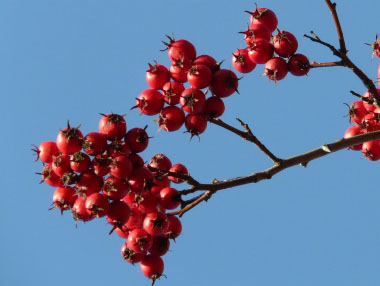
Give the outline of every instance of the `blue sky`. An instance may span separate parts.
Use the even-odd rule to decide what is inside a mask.
[[[0,4],[0,34],[2,39],[0,73],[1,114],[5,119],[1,139],[2,170],[1,190],[0,279],[0,285],[103,285],[107,284],[150,285],[137,266],[133,267],[122,260],[119,251],[123,241],[115,235],[108,236],[109,227],[103,219],[75,227],[70,214],[60,215],[58,211],[48,211],[54,189],[39,183],[40,178],[33,173],[41,171],[41,163],[35,163],[30,145],[53,140],[69,119],[73,125],[81,124],[83,133],[96,131],[101,112],[129,113],[126,117],[128,128],[149,126],[148,133],[154,137],[142,155],[146,161],[155,153],[164,153],[175,163],[180,162],[186,165],[192,175],[202,182],[245,175],[267,168],[272,164],[256,147],[211,124],[199,142],[180,132],[158,133],[153,118],[139,115],[137,110],[128,111],[135,103],[134,98],[146,88],[145,73],[149,61],[169,65],[167,54],[160,51],[166,33],[192,41],[199,54],[209,54],[218,60],[226,59],[224,67],[229,68],[231,55],[235,49],[244,47],[243,38],[236,32],[244,30],[250,18],[242,11],[254,9],[254,1],[153,1],[149,2],[125,1],[47,1],[3,0]],[[223,191],[184,216],[182,220],[184,231],[164,259],[167,278],[162,278],[156,285],[257,285],[264,286],[287,285],[380,285],[380,190],[377,185],[378,163],[362,159],[360,152],[342,151],[310,163],[307,168],[295,167],[275,176],[272,180]],[[260,75],[264,70],[261,64],[239,82],[240,95],[235,94],[225,100],[226,111],[222,119],[234,125],[236,116],[250,124],[253,131],[277,156],[286,158],[341,138],[349,126],[345,104],[355,101],[348,90],[364,93],[365,87],[349,70],[342,68],[315,69],[307,77],[297,78],[290,75],[276,85]],[[337,45],[336,32],[329,12],[323,0],[315,1],[262,1],[257,4],[275,11],[279,20],[279,28],[292,32],[299,41],[299,52],[306,54],[312,61],[331,61],[335,59],[327,49],[309,41],[301,35],[313,30],[324,40]],[[338,9],[351,58],[375,81],[379,59],[371,59],[371,49],[362,43],[373,41],[378,30],[377,21],[380,10],[380,2],[365,0],[358,4],[351,1],[338,1]]]

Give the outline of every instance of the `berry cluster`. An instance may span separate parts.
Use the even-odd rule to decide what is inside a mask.
[[[271,80],[276,82],[282,79],[287,75],[288,71],[295,76],[302,76],[307,74],[310,69],[310,64],[308,58],[302,54],[295,54],[298,47],[298,42],[295,36],[290,32],[282,30],[278,30],[278,20],[274,12],[267,8],[260,8],[256,7],[255,11],[251,12],[247,11],[250,15],[250,24],[247,30],[239,33],[244,34],[244,40],[248,47],[244,49],[239,49],[234,52],[232,58],[232,63],[235,69],[241,73],[248,73],[253,71],[257,64],[265,64],[265,70],[264,74]],[[276,29],[278,33],[273,36],[271,35]],[[277,56],[273,56],[276,52]]]
[[[126,240],[121,249],[122,257],[128,262],[133,264],[139,261],[143,274],[154,281],[162,275],[164,268],[162,257],[168,250],[170,245],[170,239],[174,239],[179,236],[182,230],[181,222],[176,216],[168,215],[165,211],[175,209],[181,204],[181,196],[177,189],[170,187],[171,183],[179,184],[184,181],[176,175],[188,175],[188,170],[181,164],[172,165],[169,158],[162,154],[155,154],[146,165],[139,154],[147,148],[149,142],[149,138],[145,128],[134,128],[127,131],[126,122],[122,115],[114,114],[103,115],[99,123],[99,132],[92,132],[84,136],[78,127],[68,126],[60,131],[55,142],[44,142],[37,148],[33,149],[44,166],[41,173],[42,181],[53,187],[57,188],[53,195],[53,208],[57,208],[62,212],[70,209],[74,220],[86,222],[96,218],[106,217],[108,222],[112,227],[110,234],[114,231],[121,237]]]
[[[142,114],[150,116],[159,114],[157,121],[160,129],[170,132],[178,130],[184,124],[191,137],[197,136],[205,131],[207,126],[207,116],[215,118],[219,117],[224,113],[225,107],[222,99],[231,95],[238,89],[238,79],[236,75],[233,71],[220,68],[220,64],[210,55],[201,55],[197,57],[194,45],[185,39],[175,40],[167,35],[169,42],[165,44],[171,64],[169,68],[157,63],[153,65],[149,64],[149,68],[146,73],[146,80],[150,88],[142,92],[136,99],[136,107]],[[209,89],[214,96],[206,97]],[[189,86],[184,86],[187,82]]]
[[[356,101],[350,105],[349,112],[350,122],[355,125],[349,127],[344,134],[344,138],[349,138],[358,135],[380,130],[380,107],[375,105],[375,101],[372,94],[367,90],[362,97],[362,100]],[[376,161],[380,159],[380,140],[373,140],[375,141],[370,141],[350,147],[349,149],[357,151],[361,150],[364,156],[368,159],[372,161]],[[380,67],[379,65],[378,72],[378,78],[377,82],[380,87]],[[380,97],[380,88],[378,88],[377,92]],[[380,52],[378,56],[380,57]]]

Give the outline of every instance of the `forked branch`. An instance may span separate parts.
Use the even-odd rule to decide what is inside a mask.
[[[343,66],[348,68],[353,71],[356,75],[363,83],[372,95],[374,99],[374,105],[380,107],[380,97],[378,93],[375,85],[371,79],[359,68],[355,65],[347,55],[347,51],[342,29],[336,9],[336,3],[333,3],[329,0],[325,0],[326,3],[332,15],[337,32],[338,38],[340,44],[340,48],[338,49],[332,45],[322,40],[312,31],[310,32],[311,36],[309,35],[303,35],[312,41],[320,44],[330,49],[335,56],[339,57],[342,60],[338,62],[314,63],[310,66],[313,68],[326,67]]]

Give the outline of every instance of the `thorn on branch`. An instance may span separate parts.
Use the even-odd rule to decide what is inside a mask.
[[[323,144],[325,145],[321,145],[323,146],[321,147],[323,151],[325,151],[327,153],[331,153],[332,152],[328,145],[327,144]]]

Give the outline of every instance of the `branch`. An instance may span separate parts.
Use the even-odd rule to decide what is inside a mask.
[[[181,209],[170,213],[170,215],[182,215],[203,201],[207,201],[213,194],[221,190],[247,184],[254,183],[264,180],[270,179],[278,173],[296,165],[300,165],[306,167],[309,162],[346,148],[360,144],[368,141],[379,140],[380,138],[380,131],[376,131],[360,135],[345,139],[343,138],[335,142],[325,144],[320,147],[302,154],[282,160],[281,164],[275,164],[271,167],[263,171],[254,173],[247,176],[229,179],[222,181],[216,181],[211,184],[200,184],[195,186],[191,189],[182,191],[181,194],[185,195],[198,190],[207,190],[203,194],[188,201],[184,201]]]
[[[310,67],[312,68],[329,67],[344,66],[343,62],[341,61],[337,62],[327,62],[321,63],[315,62],[311,63]]]
[[[347,51],[344,38],[343,32],[341,26],[336,10],[336,3],[333,3],[329,0],[325,0],[326,3],[331,12],[334,22],[338,36],[338,39],[340,43],[340,52],[344,54],[347,54]]]
[[[276,156],[263,144],[258,139],[252,132],[248,125],[238,118],[235,119],[242,125],[242,126],[245,130],[246,131],[242,131],[226,123],[220,119],[210,118],[208,118],[209,123],[210,122],[234,133],[241,137],[245,140],[252,142],[254,144],[266,155],[276,164],[281,164],[282,159],[281,159]]]
[[[337,31],[338,37],[340,44],[340,48],[339,50],[332,45],[328,43],[323,41],[312,31],[310,32],[313,36],[303,35],[312,41],[320,44],[327,47],[331,50],[333,54],[341,59],[342,66],[344,66],[352,70],[363,83],[367,88],[372,95],[374,99],[374,105],[380,108],[380,96],[377,91],[376,87],[372,80],[360,69],[355,65],[347,55],[347,51],[342,29],[340,23],[336,10],[336,4],[331,2],[330,0],[325,0],[325,1],[329,8],[332,14],[335,25]],[[334,64],[330,65],[326,64],[327,65],[321,65],[325,67],[332,66],[339,66]]]

